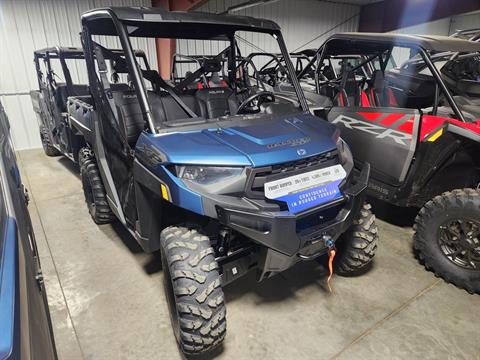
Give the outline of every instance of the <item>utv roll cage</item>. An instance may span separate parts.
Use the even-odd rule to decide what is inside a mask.
[[[388,63],[393,47],[397,46],[410,48],[415,50],[423,60],[436,81],[458,119],[463,122],[466,122],[463,114],[441,76],[440,72],[435,66],[432,60],[433,54],[444,53],[448,52],[452,53],[475,53],[480,52],[480,43],[452,37],[442,36],[411,35],[388,33],[339,33],[332,36],[318,49],[316,54],[305,68],[296,78],[301,79],[309,69],[316,65],[316,80],[317,92],[319,87],[319,76],[320,66],[327,55],[340,55],[355,54],[366,55],[377,54],[368,58],[362,63],[350,70],[352,72],[368,63],[376,58],[380,61],[382,71],[384,72]],[[435,104],[437,104],[440,93],[437,86],[437,91],[435,91]]]
[[[265,52],[254,52],[240,60],[237,66],[237,69],[251,65],[258,85],[259,79],[259,75],[268,68],[269,65],[276,64],[271,68],[277,69],[281,69],[282,71],[286,71],[286,66],[282,63],[283,57],[282,59],[282,54],[276,54]],[[253,58],[262,56],[267,57],[271,59],[258,70],[253,61]]]
[[[230,84],[235,84],[236,52],[235,32],[240,31],[253,31],[272,35],[278,42],[281,51],[287,59],[286,64],[290,73],[294,75],[294,68],[288,56],[288,52],[278,25],[268,20],[242,16],[228,16],[196,12],[170,12],[155,8],[131,7],[127,8],[119,7],[112,7],[88,11],[82,15],[82,37],[86,51],[86,61],[90,64],[88,74],[91,84],[95,83],[96,75],[93,64],[94,49],[97,45],[90,36],[95,35],[118,36],[125,55],[125,58],[133,84],[137,92],[137,96],[141,111],[151,133],[157,133],[141,70],[136,66],[133,49],[129,37],[182,38],[186,39],[223,40],[230,42],[230,51],[228,51],[228,76]],[[293,76],[292,81],[303,111],[308,111],[308,106],[297,79]],[[93,96],[108,102],[104,94],[95,88],[92,92]],[[174,89],[164,88],[178,101]],[[168,85],[163,83],[162,87]]]
[[[215,57],[215,55],[191,55],[176,53],[172,57],[172,67],[171,76],[170,80],[177,82],[181,80],[185,79],[185,77],[179,76],[179,71],[178,67],[187,64],[194,64],[201,68],[201,61],[205,59]],[[219,60],[221,64],[222,72],[222,76],[225,76],[224,70],[224,66],[227,59],[221,58],[217,60]],[[201,77],[204,85],[208,82],[204,73]]]
[[[63,47],[57,46],[55,47],[48,47],[34,51],[34,61],[37,74],[37,79],[39,83],[39,88],[43,87],[40,80],[44,77],[40,67],[40,61],[44,59],[46,67],[46,75],[48,82],[52,82],[54,74],[50,60],[53,59],[58,59],[65,77],[67,89],[71,89],[73,83],[70,72],[66,63],[67,59],[85,59],[83,48],[71,47]],[[149,69],[149,63],[143,50],[134,50],[134,56],[142,59],[146,68]],[[119,49],[112,49],[111,52],[120,56],[124,53]]]
[[[480,28],[474,28],[472,29],[459,30],[454,33],[455,34],[450,35],[450,37],[462,39],[472,41],[480,41]]]
[[[302,60],[306,61],[307,63],[310,62],[312,56],[315,56],[317,50],[313,49],[308,49],[298,52],[293,52],[289,53],[290,58],[294,64],[296,74],[300,73],[304,68]],[[277,57],[275,59],[273,58],[261,67],[260,71],[266,69],[274,64],[275,68],[278,68],[283,63],[284,59],[282,54],[258,53],[259,54],[263,54]]]

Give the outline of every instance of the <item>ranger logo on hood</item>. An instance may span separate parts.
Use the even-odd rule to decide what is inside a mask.
[[[267,147],[269,149],[273,149],[284,146],[290,146],[292,147],[309,143],[312,139],[309,137],[302,137],[304,138],[291,139],[271,144],[268,144]]]

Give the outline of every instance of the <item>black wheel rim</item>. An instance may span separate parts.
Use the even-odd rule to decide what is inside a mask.
[[[441,250],[448,259],[456,265],[465,269],[474,270],[480,270],[480,222],[475,220],[460,218],[459,219],[449,220],[443,223],[439,230],[438,243]]]
[[[168,306],[169,308],[169,313],[172,323],[174,334],[178,341],[180,337],[180,328],[178,312],[176,305],[176,301],[171,276],[169,269],[168,264],[162,253],[162,266],[164,273],[164,284]]]

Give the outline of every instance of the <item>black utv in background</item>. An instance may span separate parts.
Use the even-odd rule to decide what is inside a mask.
[[[90,95],[83,48],[67,47],[52,47],[34,51],[34,61],[38,80],[39,90],[30,91],[33,107],[37,117],[42,145],[46,155],[51,156],[57,156],[62,155],[77,163],[79,150],[85,146],[84,139],[72,125],[67,110],[67,97],[72,96],[82,97]],[[124,71],[112,59],[106,59],[112,69],[112,81],[117,84],[120,80],[118,73]],[[141,60],[143,68],[150,69],[144,51],[135,51],[135,55]],[[119,54],[119,50],[111,50],[111,54]],[[72,75],[73,69],[77,70],[76,76]],[[73,79],[78,77],[77,81]]]
[[[28,196],[21,180],[11,139],[9,121],[0,102],[0,359],[4,360],[37,359],[57,359],[52,328],[43,278],[33,230],[27,207]]]

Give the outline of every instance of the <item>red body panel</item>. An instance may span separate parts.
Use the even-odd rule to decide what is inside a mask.
[[[422,123],[420,136],[420,140],[423,141],[432,133],[438,129],[445,125],[445,123],[449,123],[462,128],[466,129],[480,135],[480,121],[476,121],[471,123],[465,123],[456,119],[446,118],[430,115],[423,115],[422,119]]]
[[[464,123],[464,122],[454,119],[441,117],[430,115],[423,115],[421,120],[420,141],[424,141],[434,132],[447,124],[451,124],[473,132],[480,135],[480,120],[473,122]],[[413,135],[414,115],[396,126],[395,130]],[[390,126],[403,117],[408,114],[403,113],[394,113],[386,116],[377,124],[389,127]],[[366,120],[372,122],[377,122],[386,113],[378,112],[357,112]]]

